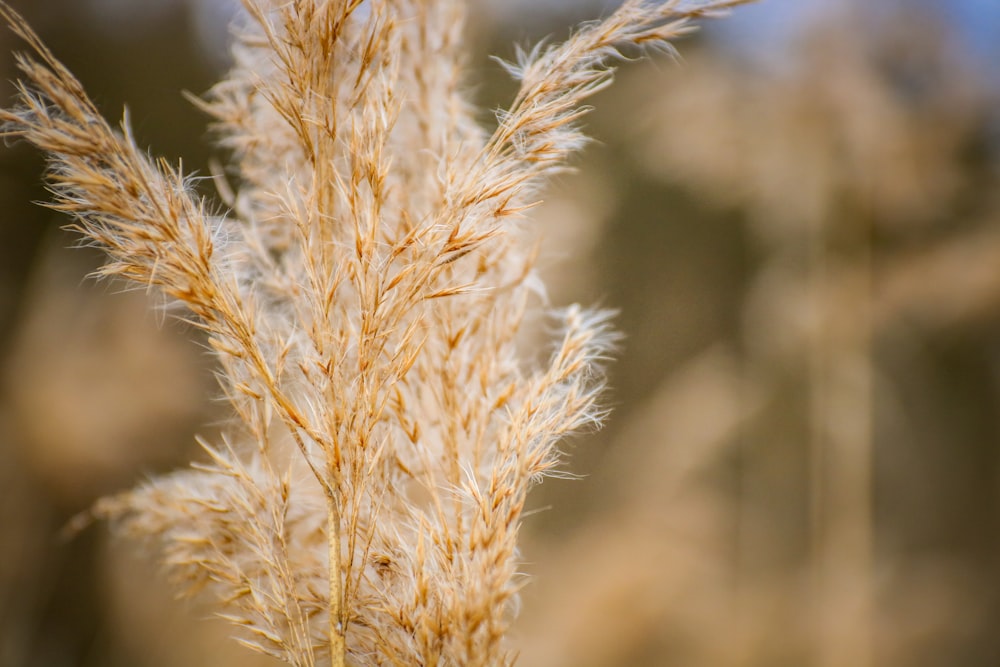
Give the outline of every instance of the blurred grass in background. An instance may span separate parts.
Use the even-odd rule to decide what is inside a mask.
[[[994,666],[1000,663],[1000,231],[997,83],[979,57],[1000,27],[973,17],[974,33],[956,33],[933,3],[882,3],[879,10],[829,2],[821,19],[772,39],[781,10],[711,30],[717,39],[687,39],[680,64],[662,59],[626,66],[586,122],[596,141],[578,163],[578,172],[555,182],[540,210],[552,303],[597,302],[618,309],[626,343],[612,371],[614,413],[604,432],[568,444],[577,481],[550,480],[536,491],[524,555],[531,575],[517,634],[524,666]],[[81,279],[99,260],[58,228],[64,221],[29,202],[43,198],[39,157],[18,145],[0,153],[0,659],[2,667],[239,665],[270,664],[225,641],[225,624],[204,621],[207,611],[173,601],[144,554],[108,541],[102,526],[61,542],[59,528],[98,497],[194,457],[193,436],[217,420],[210,367],[189,330],[150,309],[145,295]],[[128,103],[138,137],[156,152],[208,174],[204,121],[178,91],[205,91],[223,67],[207,1],[132,3],[109,0],[14,1],[112,118]],[[511,55],[510,43],[566,34],[567,26],[600,11],[586,2],[542,10],[482,10],[473,21],[472,91],[488,110],[514,90],[486,54]],[[3,57],[3,80],[13,79],[12,58]],[[0,53],[21,47],[4,35]]]

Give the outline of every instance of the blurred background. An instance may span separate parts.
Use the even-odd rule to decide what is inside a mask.
[[[603,432],[567,443],[571,470],[583,479],[547,481],[535,491],[524,543],[525,571],[533,576],[514,635],[525,667],[705,666],[710,667],[994,667],[1000,663],[1000,186],[1000,2],[968,0],[764,0],[680,43],[681,58],[629,63],[585,122],[595,140],[570,173],[553,183],[537,216],[546,236],[544,263],[553,303],[597,303],[617,309],[626,343],[611,372],[613,415]],[[101,260],[59,227],[66,222],[30,202],[45,199],[39,155],[14,144],[0,155],[0,667],[270,665],[225,639],[228,629],[204,607],[176,601],[158,576],[152,556],[111,539],[101,525],[64,540],[60,528],[99,497],[191,460],[194,433],[210,435],[220,417],[210,361],[190,330],[152,309],[146,295],[84,278]],[[205,121],[179,91],[204,92],[226,68],[225,33],[237,0],[17,0],[13,1],[113,120],[127,102],[138,138],[156,153],[208,173]],[[475,6],[469,83],[487,125],[515,88],[486,55],[511,56],[513,44],[566,36],[569,26],[607,11],[609,2],[511,0]],[[0,80],[15,78],[11,57],[0,57]],[[22,48],[3,32],[0,53]]]

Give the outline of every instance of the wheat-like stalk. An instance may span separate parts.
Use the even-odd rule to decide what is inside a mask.
[[[109,260],[100,272],[155,287],[186,308],[190,322],[204,331],[218,362],[220,383],[235,416],[227,439],[204,446],[210,460],[99,503],[95,514],[113,519],[124,532],[158,544],[170,574],[188,591],[210,590],[245,645],[294,665],[499,665],[515,661],[505,638],[519,588],[517,538],[528,489],[558,465],[561,438],[600,423],[601,366],[614,340],[607,313],[573,306],[554,313],[553,351],[544,364],[516,341],[522,323],[539,318],[545,302],[534,269],[536,231],[524,220],[541,184],[585,141],[577,125],[584,99],[611,82],[609,62],[623,43],[670,49],[668,40],[692,30],[691,19],[738,4],[739,0],[680,3],[629,0],[604,20],[587,25],[562,45],[535,48],[507,66],[521,88],[491,136],[479,129],[461,89],[463,3],[459,0],[244,0],[246,19],[235,34],[233,69],[200,103],[215,120],[220,145],[231,152],[232,189],[219,189],[229,211],[221,216],[195,194],[183,169],[149,157],[133,141],[127,116],[117,129],[106,122],[75,79],[12,10],[0,3],[0,13],[35,54],[20,56],[19,106],[1,114],[7,136],[21,136],[48,154],[52,207],[70,215],[83,238],[105,249]]]

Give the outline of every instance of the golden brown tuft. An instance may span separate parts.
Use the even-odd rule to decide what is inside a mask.
[[[520,219],[542,184],[585,140],[577,125],[585,98],[609,84],[618,46],[626,44],[669,50],[668,40],[692,30],[691,19],[741,3],[733,0],[690,2],[629,0],[603,20],[587,25],[562,45],[535,49],[508,66],[521,88],[490,137],[477,127],[461,87],[463,4],[457,0],[372,0],[362,12],[363,0],[244,0],[246,19],[236,32],[233,69],[199,104],[215,119],[220,145],[231,152],[234,188],[219,191],[229,210],[221,216],[194,193],[182,169],[151,158],[134,144],[126,115],[118,129],[107,124],[80,85],[14,12],[0,3],[0,14],[35,54],[17,58],[27,82],[19,84],[19,107],[0,113],[6,135],[24,138],[48,154],[52,207],[69,214],[83,238],[107,250],[104,273],[154,287],[186,308],[191,323],[205,331],[219,365],[219,381],[235,415],[228,442],[204,446],[211,460],[97,504],[96,514],[113,519],[124,532],[156,543],[172,576],[187,592],[210,591],[245,645],[294,665],[503,665],[515,659],[505,639],[519,589],[517,539],[528,489],[558,465],[557,443],[568,435],[600,423],[601,366],[614,340],[606,313],[572,306],[552,315],[559,324],[549,360],[541,365],[514,341],[522,323],[541,312],[535,257],[536,232]]]

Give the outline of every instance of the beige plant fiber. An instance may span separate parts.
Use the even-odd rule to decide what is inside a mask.
[[[134,143],[126,116],[118,127],[109,126],[78,83],[13,11],[0,3],[0,13],[34,53],[17,57],[23,75],[17,108],[1,113],[6,135],[26,139],[48,155],[52,207],[70,215],[84,240],[106,249],[108,261],[100,273],[156,288],[207,336],[233,416],[226,438],[204,445],[209,461],[100,502],[95,511],[127,534],[155,544],[172,578],[185,592],[211,594],[243,644],[293,665],[507,665],[516,659],[505,635],[516,609],[519,585],[517,539],[527,492],[541,477],[558,471],[560,439],[601,423],[602,366],[615,339],[606,312],[573,306],[550,310],[534,268],[537,233],[526,216],[543,182],[586,142],[578,127],[582,100],[611,83],[609,61],[625,43],[669,51],[669,40],[692,30],[690,20],[740,2],[627,2],[603,20],[588,24],[562,45],[535,48],[507,66],[521,88],[491,135],[479,128],[463,93],[463,3],[458,0],[244,0],[245,19],[235,32],[233,70],[199,103],[214,119],[218,143],[233,157],[218,189],[227,211],[203,201],[182,168],[151,158]],[[546,361],[517,341],[519,329],[549,317],[552,347]]]

